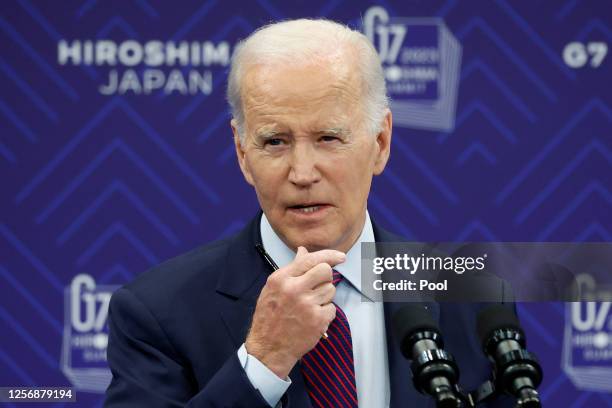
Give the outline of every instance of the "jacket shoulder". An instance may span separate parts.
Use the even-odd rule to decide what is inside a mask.
[[[193,249],[163,262],[140,274],[131,282],[123,287],[132,293],[142,302],[153,309],[156,305],[162,307],[193,295],[199,292],[203,297],[215,289],[220,271],[224,269],[232,238],[215,241]]]

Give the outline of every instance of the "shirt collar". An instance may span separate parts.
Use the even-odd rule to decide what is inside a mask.
[[[357,240],[347,253],[345,262],[334,267],[334,269],[341,273],[346,281],[347,281],[361,293],[361,242],[375,242],[373,229],[368,212],[366,210],[366,219],[361,234]],[[285,266],[291,262],[295,257],[295,252],[290,249],[278,236],[271,226],[264,213],[261,218],[260,227],[262,242],[264,247],[273,260],[281,267]]]

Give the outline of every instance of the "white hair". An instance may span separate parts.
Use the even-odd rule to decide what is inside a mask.
[[[378,133],[389,105],[383,71],[379,57],[371,42],[360,32],[333,21],[322,19],[297,19],[270,24],[262,27],[237,44],[232,56],[227,91],[227,96],[232,115],[236,122],[240,139],[244,141],[244,115],[241,90],[241,81],[248,67],[257,64],[293,65],[306,64],[315,60],[336,55],[340,52],[354,54],[357,68],[361,74],[363,107],[366,121],[366,131],[372,134]]]

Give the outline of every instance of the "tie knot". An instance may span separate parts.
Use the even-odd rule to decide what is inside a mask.
[[[336,286],[338,285],[341,280],[342,282],[343,277],[341,273],[335,270],[332,270],[333,277],[332,278],[332,283]]]

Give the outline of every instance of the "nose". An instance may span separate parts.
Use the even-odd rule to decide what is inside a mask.
[[[298,187],[307,187],[321,180],[321,175],[318,169],[317,156],[314,148],[307,143],[297,143],[292,146],[291,159],[289,177],[289,181]]]

